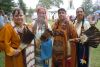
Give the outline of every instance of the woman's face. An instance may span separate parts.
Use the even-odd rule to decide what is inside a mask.
[[[76,11],[77,18],[81,20],[82,19],[84,18],[84,12],[82,8],[78,8]]]
[[[38,18],[41,20],[45,19],[46,15],[46,11],[43,9],[41,9],[38,13]]]
[[[21,12],[15,11],[14,15],[13,16],[14,23],[17,25],[22,25],[24,22],[24,17],[23,12]]]
[[[64,11],[60,11],[58,14],[60,20],[64,20],[66,17],[66,12]]]

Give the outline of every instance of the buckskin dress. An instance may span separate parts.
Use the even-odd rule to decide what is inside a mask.
[[[76,31],[72,23],[73,22],[67,21],[69,22],[64,22],[59,20],[54,24],[53,28],[54,36],[53,50],[52,63],[52,67],[76,67],[76,41],[70,42],[69,43],[69,39],[72,39],[77,37]]]

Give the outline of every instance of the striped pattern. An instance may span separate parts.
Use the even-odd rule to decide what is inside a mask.
[[[31,45],[26,48],[26,53],[25,51],[26,55],[26,66],[29,67],[35,67],[35,56],[34,49],[34,45]]]

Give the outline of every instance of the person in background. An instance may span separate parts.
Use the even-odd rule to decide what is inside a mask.
[[[2,32],[4,30],[3,28],[4,28],[5,25],[4,11],[3,10],[0,10],[0,32]],[[3,51],[4,47],[3,47],[4,46],[2,42],[0,42],[0,51]],[[3,34],[1,33],[1,34]],[[1,36],[1,37],[3,37]]]
[[[6,23],[10,22],[7,15],[4,15],[4,22]]]
[[[3,10],[0,10],[0,27],[1,29],[4,25],[4,14]]]
[[[69,18],[71,22],[72,20],[72,23],[75,19],[75,18],[72,14]]]
[[[90,15],[88,16],[87,17],[88,22],[89,21],[91,25],[95,25],[96,24],[95,17],[94,15]]]
[[[3,11],[3,10],[0,10],[0,32],[1,32],[4,26],[4,21],[3,14],[4,16]],[[3,45],[0,41],[0,51],[4,50],[3,49]]]

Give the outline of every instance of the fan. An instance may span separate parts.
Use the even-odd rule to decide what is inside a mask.
[[[91,26],[89,29],[84,32],[84,33],[88,38],[86,42],[84,42],[90,46],[94,47],[95,49],[100,43],[100,32],[95,26]]]

